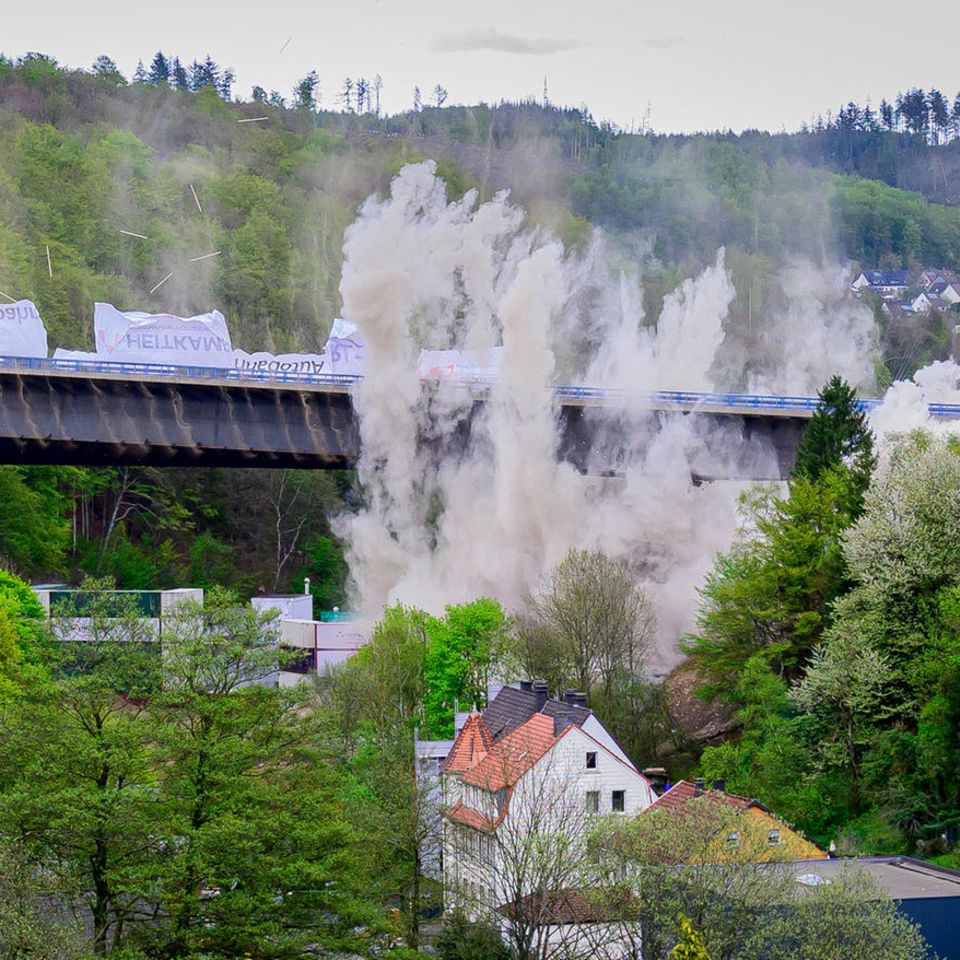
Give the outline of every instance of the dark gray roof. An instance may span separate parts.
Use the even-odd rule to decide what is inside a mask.
[[[483,720],[495,740],[519,726],[537,713],[535,693],[504,686],[483,713]],[[554,718],[561,714],[568,716],[573,723],[580,725],[592,714],[589,709],[548,698],[541,713]]]
[[[866,279],[871,286],[909,286],[909,275],[907,271],[894,271],[868,270],[863,272]]]
[[[819,876],[828,880],[844,869],[861,870],[874,879],[891,900],[907,900],[945,897],[960,898],[960,871],[954,870],[906,857],[867,857],[797,861],[791,862],[788,867],[797,877]]]

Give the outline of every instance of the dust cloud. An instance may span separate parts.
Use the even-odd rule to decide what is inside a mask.
[[[525,227],[525,218],[504,193],[479,206],[474,192],[449,203],[432,161],[403,168],[385,198],[370,197],[345,235],[341,294],[344,313],[366,337],[365,376],[354,394],[363,451],[358,470],[365,497],[363,510],[338,518],[337,531],[347,541],[355,608],[377,614],[384,604],[399,601],[432,610],[487,594],[515,611],[572,546],[601,550],[628,563],[652,598],[658,620],[658,647],[651,666],[658,673],[677,662],[677,638],[690,627],[700,585],[717,552],[728,547],[737,524],[736,502],[742,483],[695,484],[695,474],[724,476],[728,463],[703,464],[706,426],[698,418],[667,414],[655,422],[639,394],[656,389],[728,390],[744,372],[724,360],[724,321],[735,293],[721,249],[714,264],[667,296],[656,325],[644,323],[640,281],[608,267],[600,234],[584,256],[569,255],[549,235]],[[874,334],[857,309],[836,315],[826,280],[807,267],[783,279],[787,293],[782,349],[750,370],[757,389],[813,393],[834,370],[829,341],[848,342],[852,328],[864,343]],[[616,464],[615,476],[584,475],[558,456],[564,428],[553,389],[557,383],[595,385],[626,391],[620,411],[584,413],[596,418],[593,456]],[[503,345],[500,379],[490,386],[489,401],[475,409],[466,441],[463,419],[473,406],[469,386],[448,384],[422,390],[416,371],[419,349],[477,348]],[[773,452],[753,449],[759,466]],[[736,444],[714,444],[737,457]],[[853,355],[847,366],[867,375]]]

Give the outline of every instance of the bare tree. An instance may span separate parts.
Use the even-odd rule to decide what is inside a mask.
[[[437,108],[442,107],[448,97],[448,91],[439,83],[433,88],[433,94]]]
[[[375,113],[377,117],[380,117],[381,111],[381,92],[383,85],[383,78],[378,72],[373,79],[373,86],[375,101]]]
[[[538,637],[541,656],[546,638],[552,638],[558,656],[567,661],[573,679],[584,692],[597,690],[608,697],[618,677],[624,674],[635,676],[641,674],[646,656],[654,635],[655,621],[650,602],[645,593],[634,581],[624,564],[598,552],[572,549],[550,576],[542,591],[531,599],[532,609],[542,629]]]

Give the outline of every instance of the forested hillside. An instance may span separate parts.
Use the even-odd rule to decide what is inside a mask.
[[[30,54],[17,60],[0,59],[0,291],[38,304],[54,346],[91,349],[93,302],[105,299],[122,309],[165,310],[186,314],[216,307],[225,313],[237,347],[278,351],[319,348],[338,309],[343,233],[365,197],[384,188],[403,163],[433,157],[452,197],[475,187],[482,199],[507,186],[532,222],[555,232],[569,248],[586,248],[593,226],[606,231],[608,257],[641,267],[647,322],[655,320],[664,293],[714,260],[721,245],[738,292],[725,323],[729,339],[744,350],[763,349],[764,317],[784,306],[780,269],[800,257],[820,266],[960,265],[960,211],[888,185],[900,181],[925,189],[913,172],[923,166],[950,171],[958,141],[931,147],[926,131],[836,122],[796,135],[630,135],[594,121],[585,111],[530,104],[425,106],[391,117],[381,116],[369,84],[335,111],[315,109],[310,76],[299,85],[290,104],[257,88],[252,102],[231,101],[230,79],[210,61],[185,70],[176,60],[128,82],[105,57],[90,71],[67,71],[45,56]],[[71,576],[81,569],[114,576],[127,587],[230,578],[243,590],[287,588],[306,572],[327,604],[342,600],[345,570],[326,518],[354,493],[350,477],[295,478],[266,472],[181,474],[4,467],[4,483],[33,523],[8,523],[0,534],[0,553],[24,575]],[[882,345],[894,374],[908,373],[947,350],[944,323],[937,318],[885,338]],[[888,183],[855,176],[857,170],[882,176]]]

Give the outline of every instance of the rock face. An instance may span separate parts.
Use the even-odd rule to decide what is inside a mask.
[[[695,691],[700,681],[692,662],[688,660],[676,667],[664,680],[667,693],[668,709],[675,728],[685,738],[695,742],[701,747],[717,744],[737,726],[733,710],[729,705],[717,701],[710,703],[697,696]]]

